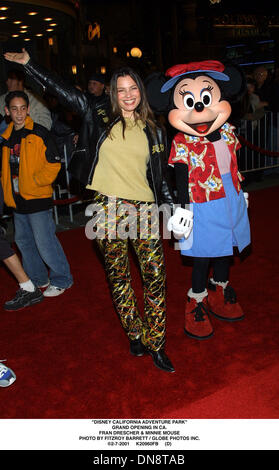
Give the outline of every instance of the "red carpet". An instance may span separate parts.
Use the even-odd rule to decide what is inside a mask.
[[[150,356],[135,358],[130,355],[126,339],[112,305],[101,260],[94,244],[85,238],[83,228],[58,234],[70,262],[75,282],[71,289],[58,298],[46,299],[41,304],[13,313],[1,311],[0,359],[8,358],[7,364],[16,372],[17,382],[7,389],[0,389],[1,405],[0,418],[176,418],[279,418],[279,364],[278,277],[279,253],[278,246],[279,220],[277,212],[279,189],[275,187],[250,193],[250,217],[252,232],[252,250],[243,260],[235,257],[231,272],[231,280],[246,315],[242,322],[230,323],[212,319],[215,335],[207,341],[198,341],[186,337],[183,330],[184,297],[190,285],[191,267],[183,264],[180,254],[165,242],[168,283],[168,310],[167,351],[177,371],[173,374],[164,373],[155,367]],[[0,273],[1,290],[0,299],[1,304],[15,293],[17,287],[15,281],[1,264]],[[142,307],[141,284],[137,268],[131,258],[135,289]]]

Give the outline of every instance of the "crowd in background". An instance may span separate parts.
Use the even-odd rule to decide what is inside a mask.
[[[30,114],[32,119],[52,131],[62,159],[66,150],[68,161],[78,141],[80,125],[80,117],[60,104],[57,98],[49,93],[40,96],[25,86],[24,71],[17,69],[13,69],[8,72],[6,84],[8,91],[0,96],[0,135],[5,130],[9,121],[5,113],[5,97],[7,92],[15,90],[24,90],[28,95],[30,102]],[[233,105],[231,121],[241,131],[245,125],[245,120],[248,124],[248,135],[255,144],[264,144],[263,139],[259,138],[257,134],[258,123],[263,120],[267,112],[273,112],[272,125],[277,134],[277,114],[279,110],[279,68],[272,74],[263,64],[246,74],[247,84],[247,89],[241,101]],[[98,103],[109,105],[109,79],[106,80],[105,75],[95,73],[88,76],[87,89],[83,90],[98,107]],[[166,116],[157,115],[158,119],[164,124],[169,135],[169,141],[173,136],[173,132],[168,126]],[[57,180],[64,188],[66,186],[65,169],[63,166]],[[72,192],[80,192],[80,185],[72,180]]]

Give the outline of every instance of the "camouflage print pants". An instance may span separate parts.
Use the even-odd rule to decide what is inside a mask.
[[[158,351],[164,345],[165,339],[166,309],[165,276],[165,269],[164,258],[161,240],[158,234],[159,230],[154,234],[150,230],[155,220],[151,218],[150,207],[155,207],[154,203],[126,200],[115,198],[114,205],[115,217],[108,217],[110,199],[96,192],[94,203],[99,205],[100,209],[98,211],[99,223],[105,230],[102,238],[96,238],[99,247],[104,257],[105,266],[114,304],[122,325],[129,339],[133,340],[141,337],[143,343],[147,348]],[[142,318],[139,312],[136,297],[131,284],[131,278],[128,249],[130,241],[135,251],[140,267],[143,282],[144,304],[144,314]],[[133,209],[133,214],[138,216],[127,218],[126,210]],[[129,237],[123,236],[123,227],[129,228]],[[156,208],[156,221],[158,226],[158,212]],[[143,225],[140,220],[145,222]],[[122,223],[122,237],[121,230]]]

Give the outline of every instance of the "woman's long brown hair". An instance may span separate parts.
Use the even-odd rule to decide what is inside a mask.
[[[111,114],[108,125],[108,135],[110,134],[111,124],[115,119],[119,117],[122,123],[123,129],[123,138],[125,138],[125,133],[126,123],[124,118],[122,114],[122,111],[118,103],[117,81],[119,77],[130,76],[138,86],[140,92],[141,100],[135,112],[135,121],[140,120],[144,123],[148,123],[150,125],[152,132],[155,132],[156,126],[154,116],[148,102],[145,90],[144,85],[139,75],[134,70],[129,67],[124,67],[115,71],[111,77],[110,86],[111,110]]]

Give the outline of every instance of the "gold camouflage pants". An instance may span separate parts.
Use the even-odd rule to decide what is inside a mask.
[[[104,258],[105,268],[114,304],[123,328],[130,340],[141,338],[142,342],[147,348],[157,351],[163,347],[165,340],[166,312],[166,297],[165,286],[166,282],[164,258],[162,244],[159,234],[158,213],[157,207],[154,203],[111,198],[96,192],[93,203],[98,204],[98,213],[97,217],[99,229],[101,227],[102,237],[95,238]],[[136,297],[131,284],[131,278],[128,249],[130,241],[135,251],[139,263],[143,283],[144,303],[144,313],[142,318],[139,312]],[[156,223],[158,229],[151,233]],[[149,210],[156,208],[155,214]],[[133,209],[131,218],[130,210]]]

